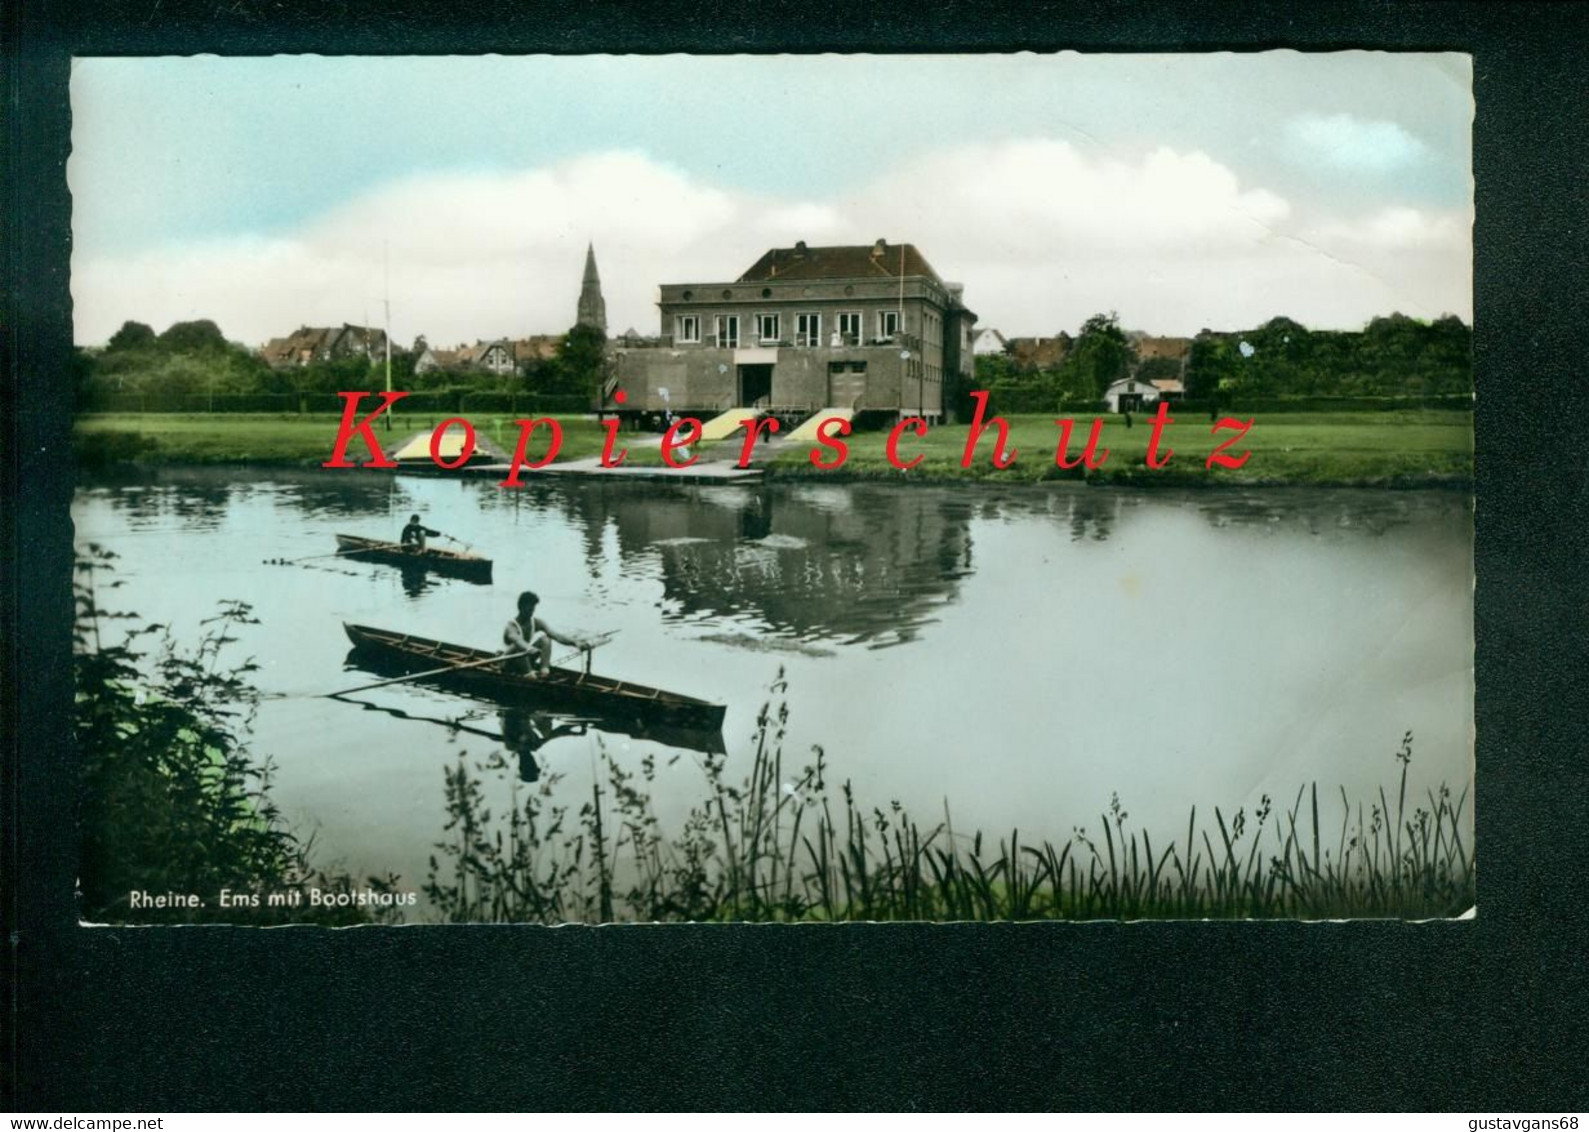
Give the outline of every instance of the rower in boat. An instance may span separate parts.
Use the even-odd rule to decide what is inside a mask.
[[[419,514],[413,514],[402,530],[400,541],[404,549],[423,554],[426,548],[426,537],[442,537],[442,532],[428,528],[421,524]]]
[[[506,654],[519,654],[507,663],[511,670],[533,676],[545,676],[550,670],[551,653],[553,641],[588,652],[592,646],[582,638],[566,636],[557,632],[535,614],[539,599],[532,591],[524,591],[518,597],[518,614],[507,623],[502,636]]]

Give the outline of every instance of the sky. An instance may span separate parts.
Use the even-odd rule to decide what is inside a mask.
[[[442,345],[565,330],[572,323],[587,242],[595,246],[611,329],[657,333],[659,283],[732,281],[771,246],[913,242],[946,280],[962,283],[979,323],[1011,336],[1073,333],[1090,314],[1115,311],[1125,327],[1166,335],[1249,328],[1282,314],[1314,328],[1357,328],[1378,314],[1471,317],[1471,58],[1462,54],[1269,53],[1179,55],[322,57],[77,59],[72,74],[73,291],[77,342],[101,344],[123,323],[213,318],[229,338],[255,346],[303,325],[381,324],[387,300],[394,339]]]

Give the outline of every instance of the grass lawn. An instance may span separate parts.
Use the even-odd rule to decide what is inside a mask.
[[[1227,450],[1230,455],[1252,454],[1241,469],[1204,468],[1213,448],[1236,434],[1228,430],[1215,437],[1207,414],[1173,416],[1160,448],[1174,451],[1163,470],[1147,469],[1145,459],[1153,432],[1150,418],[1138,414],[1129,430],[1119,416],[1106,416],[1098,449],[1110,453],[1094,477],[1106,482],[1263,482],[1336,483],[1469,478],[1472,472],[1473,420],[1469,412],[1431,410],[1378,413],[1267,414],[1254,418],[1250,431]],[[985,431],[970,469],[960,467],[969,428],[963,424],[936,426],[922,439],[907,431],[898,446],[901,459],[924,458],[914,472],[902,473],[888,464],[885,454],[886,430],[849,436],[850,452],[842,470],[852,475],[899,477],[906,475],[1034,481],[1073,475],[1054,466],[1059,433],[1053,416],[1011,415],[1009,446],[1017,450],[1015,464],[1000,472],[990,465],[997,429]],[[809,445],[780,452],[775,465],[780,473],[825,475],[809,464]],[[1068,459],[1079,458],[1094,418],[1080,417],[1073,428]]]
[[[1227,451],[1252,453],[1241,469],[1204,467],[1208,456],[1231,432],[1214,437],[1206,414],[1175,416],[1160,447],[1174,450],[1166,469],[1147,469],[1145,459],[1152,435],[1151,418],[1139,415],[1129,430],[1119,416],[1105,416],[1099,450],[1109,450],[1101,469],[1088,476],[1098,482],[1259,484],[1264,483],[1371,484],[1463,481],[1472,477],[1473,414],[1446,410],[1388,412],[1267,414],[1255,417],[1250,431]],[[75,429],[79,456],[86,464],[128,460],[144,463],[319,465],[329,458],[340,418],[330,415],[216,414],[108,414],[80,416]],[[848,437],[849,454],[839,473],[813,468],[807,443],[779,450],[768,467],[776,477],[983,479],[1014,482],[1076,477],[1054,466],[1059,432],[1052,415],[1012,415],[1010,444],[1017,452],[1015,463],[1001,472],[990,465],[996,430],[985,432],[970,469],[960,465],[969,429],[965,424],[935,425],[924,438],[905,432],[898,447],[902,460],[924,457],[909,474],[893,468],[885,458],[886,429],[860,432]],[[599,455],[605,432],[592,417],[558,417],[564,434],[558,462]],[[517,443],[518,427],[506,416],[481,416],[471,422],[511,455]],[[634,465],[661,465],[660,453],[644,434],[622,433],[620,439]],[[438,414],[397,414],[389,435],[393,442],[440,422]],[[737,460],[743,437],[739,434],[697,449],[711,459]],[[1073,429],[1069,457],[1078,458],[1094,419],[1081,416]],[[544,453],[548,440],[545,429],[537,433],[530,457]],[[355,439],[348,458],[362,461],[363,444]]]
[[[98,414],[79,417],[74,428],[79,456],[87,462],[128,459],[144,463],[320,465],[330,458],[341,415],[213,414]],[[564,434],[559,461],[600,454],[603,433],[593,419],[576,416],[558,418]],[[435,427],[444,417],[438,414],[397,414],[393,414],[390,433],[376,424],[376,431],[383,443],[395,443],[418,431]],[[480,434],[489,436],[510,455],[516,447],[519,429],[507,416],[481,416],[470,420]],[[348,459],[358,464],[367,458],[363,442],[355,438],[348,448]],[[530,457],[543,453],[549,440],[546,428],[537,431]]]

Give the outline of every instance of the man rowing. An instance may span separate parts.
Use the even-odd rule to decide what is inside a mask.
[[[405,549],[420,553],[426,551],[426,537],[442,537],[442,532],[428,528],[421,524],[419,515],[414,513],[401,531],[401,545]]]
[[[506,654],[519,654],[508,666],[521,673],[543,676],[550,671],[552,641],[589,651],[591,645],[583,639],[558,633],[536,615],[539,597],[531,591],[524,591],[518,597],[518,614],[504,627],[503,640]]]

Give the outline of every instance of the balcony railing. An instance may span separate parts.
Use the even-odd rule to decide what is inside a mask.
[[[893,347],[919,353],[923,347],[923,340],[918,336],[904,332],[888,336],[867,336],[843,335],[836,345],[832,334],[824,334],[819,342],[801,343],[786,337],[774,342],[762,341],[741,337],[737,342],[723,343],[709,334],[697,341],[678,342],[673,335],[661,335],[654,348],[678,349],[689,348],[725,349],[770,348],[797,349],[864,349]],[[645,349],[647,346],[634,346],[627,349]]]

